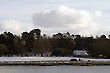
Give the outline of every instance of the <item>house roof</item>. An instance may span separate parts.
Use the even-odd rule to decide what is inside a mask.
[[[74,50],[73,53],[75,55],[88,55],[87,51],[85,50]]]

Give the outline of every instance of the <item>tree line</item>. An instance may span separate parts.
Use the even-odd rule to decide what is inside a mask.
[[[90,57],[95,57],[110,58],[110,36],[109,34],[108,38],[104,35],[98,36],[100,37],[96,36],[95,39],[93,36],[87,37],[83,37],[85,36],[70,34],[69,32],[63,33],[59,33],[51,35],[53,36],[48,36],[45,34],[41,35],[41,30],[39,29],[34,29],[29,32],[23,32],[21,35],[21,36],[14,35],[13,33],[9,32],[5,32],[2,34],[0,34],[0,56],[5,55],[10,55],[8,54],[15,55],[28,53],[41,54],[42,54],[46,52],[52,52],[52,55],[57,56],[72,56],[74,50],[87,50],[87,53],[88,51]]]

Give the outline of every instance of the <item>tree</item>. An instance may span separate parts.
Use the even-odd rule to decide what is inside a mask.
[[[93,44],[93,56],[98,57],[99,57],[100,54],[104,56],[106,56],[106,52],[109,47],[108,40],[105,35],[101,35],[99,38],[95,39],[95,42]]]
[[[34,52],[39,53],[43,54],[41,53],[43,53],[52,51],[52,47],[48,39],[38,39],[40,40],[35,40],[34,43]]]
[[[8,47],[4,44],[0,44],[0,55],[7,54],[9,51]]]
[[[75,35],[75,40],[74,38],[75,42],[75,49],[81,49],[81,36],[79,35]]]
[[[55,48],[54,50],[53,48],[52,55],[59,56],[71,56],[71,51],[67,49],[63,48]]]
[[[60,48],[57,48],[52,51],[52,55],[59,56],[64,56],[65,54],[65,53],[64,49]]]
[[[25,49],[24,43],[19,36],[14,36],[14,49],[16,54],[22,54],[27,52],[26,47]]]
[[[24,42],[24,46],[26,50],[27,49],[28,52],[31,52],[32,51],[33,43],[32,44],[33,40],[29,33],[28,32],[24,32],[23,31],[22,35],[21,39],[22,37],[22,42]]]
[[[33,30],[29,32],[31,33],[29,33],[32,38],[35,39],[39,39],[41,34],[41,30],[39,29],[35,29]]]
[[[9,44],[7,44],[9,48],[13,53],[14,51],[14,35],[12,33],[8,32],[7,35],[7,43]]]

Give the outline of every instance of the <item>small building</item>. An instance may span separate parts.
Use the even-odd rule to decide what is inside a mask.
[[[86,50],[74,50],[73,52],[73,56],[88,56],[88,54]]]

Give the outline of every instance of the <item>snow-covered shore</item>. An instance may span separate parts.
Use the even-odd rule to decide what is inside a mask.
[[[71,59],[80,59],[76,57],[0,57],[0,61],[58,61],[65,60],[69,61]],[[86,61],[90,60],[93,61],[99,61],[110,62],[110,59],[96,59],[84,58],[80,58],[81,60]]]
[[[73,58],[74,57],[0,57],[0,61],[46,61],[59,60],[69,60]]]

